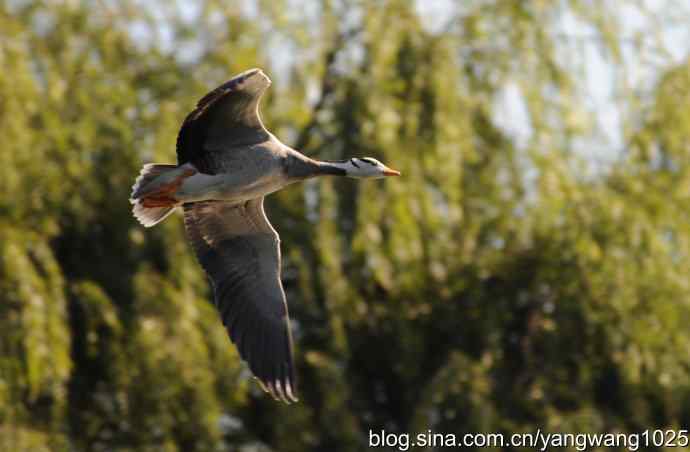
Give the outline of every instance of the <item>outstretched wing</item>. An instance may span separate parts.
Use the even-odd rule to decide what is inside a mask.
[[[280,278],[280,259],[279,237],[266,218],[263,208],[263,198],[258,198],[242,204],[233,204],[221,201],[208,201],[184,204],[184,220],[188,237],[202,266],[210,277],[214,291],[214,300],[231,339],[255,376],[261,381],[263,387],[275,397],[287,402],[296,400],[296,383],[294,373],[292,340],[286,301]]]
[[[265,142],[270,137],[261,120],[258,109],[260,99],[264,91],[272,82],[260,69],[251,69],[236,76],[209,93],[198,102],[196,107],[186,118],[179,132],[177,142],[178,165],[190,162],[200,171],[209,174],[217,174],[219,165],[216,160],[222,157],[222,151],[239,146],[245,146]]]

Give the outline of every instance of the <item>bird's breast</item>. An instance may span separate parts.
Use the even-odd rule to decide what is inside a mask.
[[[186,179],[176,194],[177,199],[182,202],[194,202],[208,200],[221,200],[241,202],[267,195],[283,188],[288,182],[284,173],[279,166],[255,172],[252,168],[239,168],[235,171],[213,175],[198,173]]]

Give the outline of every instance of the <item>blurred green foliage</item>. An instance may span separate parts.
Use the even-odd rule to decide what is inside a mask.
[[[592,174],[575,146],[592,128],[578,80],[582,75],[559,54],[555,23],[567,13],[588,26],[613,65],[622,62],[619,15],[604,4],[587,1],[467,1],[439,29],[423,26],[419,8],[407,1],[238,2],[32,1],[0,1],[0,398],[0,451],[88,450],[93,451],[364,450],[369,429],[396,432],[526,432],[537,430],[580,432],[636,432],[651,427],[678,428],[690,426],[690,215],[690,64],[663,73],[649,98],[623,97],[631,118],[621,127],[626,149],[606,168]],[[149,231],[137,225],[130,214],[129,189],[143,161],[174,162],[176,133],[183,116],[206,91],[238,72],[258,65],[277,81],[262,105],[266,123],[284,141],[310,155],[326,159],[371,155],[402,171],[404,177],[379,182],[327,179],[287,189],[269,198],[268,213],[283,239],[284,279],[296,336],[301,402],[287,408],[262,395],[237,356],[210,302],[206,280],[188,247],[177,215]],[[529,138],[521,144],[500,126],[494,105],[509,84],[518,89],[526,105]]]

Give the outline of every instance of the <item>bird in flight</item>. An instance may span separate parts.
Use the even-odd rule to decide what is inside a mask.
[[[178,207],[182,207],[186,233],[199,262],[208,275],[213,288],[215,305],[232,341],[264,391],[285,402],[297,401],[292,339],[286,300],[280,277],[281,263],[279,236],[266,217],[263,206],[265,196],[296,182],[325,175],[371,178],[401,175],[373,158],[353,158],[341,161],[319,161],[308,157],[282,143],[263,126],[259,111],[259,101],[272,81],[259,69],[251,69],[236,76],[204,96],[183,122],[177,138],[177,164],[145,164],[134,184],[130,200],[133,205],[133,214],[142,225],[150,227],[162,221]]]

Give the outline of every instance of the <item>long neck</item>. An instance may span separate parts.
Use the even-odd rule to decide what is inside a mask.
[[[347,167],[346,162],[340,162],[318,161],[305,156],[297,152],[289,154],[286,169],[289,179],[304,179],[326,175],[347,176]]]
[[[347,166],[345,162],[329,161],[317,161],[320,176],[321,175],[326,175],[347,176]]]

